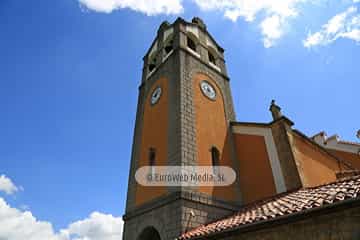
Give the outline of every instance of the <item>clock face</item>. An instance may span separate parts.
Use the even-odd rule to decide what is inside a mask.
[[[161,96],[162,91],[161,87],[157,87],[153,92],[151,96],[151,103],[152,105],[156,104],[159,100]]]
[[[200,84],[201,89],[204,95],[210,99],[213,100],[215,100],[216,96],[216,92],[212,85],[210,85],[210,83],[205,80],[203,80]]]

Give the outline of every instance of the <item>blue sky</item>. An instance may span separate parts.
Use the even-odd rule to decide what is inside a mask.
[[[272,119],[268,110],[271,99],[275,99],[282,108],[284,114],[294,121],[296,128],[308,135],[324,130],[330,135],[339,134],[342,139],[356,141],[355,133],[359,128],[360,114],[356,107],[359,103],[360,75],[360,2],[356,0],[329,1],[323,0],[250,1],[160,0],[143,1],[121,0],[60,0],[56,1],[40,0],[33,1],[1,0],[0,5],[0,176],[0,222],[4,220],[1,213],[11,212],[17,220],[26,211],[31,212],[31,218],[21,226],[32,224],[39,228],[37,239],[72,239],[75,235],[81,239],[117,239],[120,232],[111,233],[115,238],[104,238],[98,237],[107,230],[101,228],[108,224],[121,228],[120,216],[124,213],[130,155],[138,89],[140,82],[143,56],[150,45],[161,22],[165,20],[171,22],[180,16],[190,21],[193,16],[200,16],[206,23],[209,31],[224,49],[238,121],[267,122]],[[4,235],[12,226],[4,225],[0,229],[0,236],[12,239],[24,239],[20,234]],[[94,238],[88,230],[96,226],[102,232]]]

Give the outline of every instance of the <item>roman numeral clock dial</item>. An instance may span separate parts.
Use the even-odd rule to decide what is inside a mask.
[[[151,96],[151,103],[152,105],[156,104],[159,100],[161,96],[162,91],[161,87],[157,87],[153,92]]]
[[[210,83],[205,80],[204,80],[200,83],[200,87],[202,91],[205,96],[212,100],[215,100],[216,96],[216,92],[214,88]]]

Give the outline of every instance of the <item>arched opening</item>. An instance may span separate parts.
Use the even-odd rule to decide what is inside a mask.
[[[149,72],[151,72],[156,68],[156,64],[157,60],[156,57],[156,53],[153,53],[149,58],[148,66]]]
[[[153,227],[148,227],[144,229],[138,237],[137,240],[161,240],[161,238],[159,232]]]
[[[211,152],[212,164],[214,174],[217,174],[218,172],[218,168],[220,164],[220,153],[218,149],[214,146],[211,148]]]
[[[152,148],[152,146],[149,150],[149,168],[150,166],[149,170],[150,170],[148,174],[154,175],[155,173],[156,157],[156,152],[155,148]]]
[[[216,65],[216,56],[217,56],[216,52],[213,48],[209,47],[208,48],[208,58],[209,62],[213,64],[214,65]]]
[[[214,167],[216,167],[220,165],[220,153],[218,149],[214,146],[211,149],[212,165]]]
[[[216,65],[216,63],[214,55],[209,51],[208,54],[209,62],[210,62],[215,65]]]
[[[149,166],[155,166],[156,156],[156,152],[155,148],[152,148],[152,146],[149,150]]]
[[[187,41],[187,47],[189,48],[195,52],[197,52],[196,42],[195,37],[191,36],[190,32],[189,34],[188,32]]]
[[[172,34],[165,40],[164,47],[164,56],[167,56],[173,49],[173,34]]]

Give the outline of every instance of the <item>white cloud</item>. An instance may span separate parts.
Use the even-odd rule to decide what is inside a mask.
[[[341,37],[346,38],[348,38],[355,41],[360,42],[360,29],[353,29],[353,30],[341,34]]]
[[[115,10],[119,9],[128,8],[140,12],[145,13],[146,15],[169,14],[178,14],[182,12],[183,8],[180,0],[78,0],[82,6],[84,6],[89,9],[95,11],[109,13]]]
[[[288,17],[297,15],[296,6],[299,2],[303,2],[306,0],[284,0],[280,1],[268,0],[259,0],[255,1],[249,0],[192,0],[203,10],[218,10],[223,11],[225,16],[234,21],[235,21],[240,17],[244,18],[247,21],[253,21],[258,13],[264,11],[271,15],[271,14],[275,14],[284,17]]]
[[[353,40],[360,43],[360,16],[356,7],[352,6],[345,11],[336,15],[330,19],[327,23],[322,26],[320,31],[313,33],[309,32],[307,38],[303,42],[305,47],[309,48],[320,45],[327,45],[335,41],[340,38],[345,38]]]
[[[1,175],[0,178],[0,191],[2,191],[9,195],[14,193],[18,191],[19,191],[19,189],[12,181],[12,180],[4,175]]]
[[[274,45],[274,41],[282,36],[283,32],[281,26],[281,19],[278,15],[274,15],[272,16],[271,16],[262,21],[261,25],[262,33],[264,36],[264,40],[263,38],[264,44],[264,46],[267,48],[271,47]]]
[[[55,232],[50,222],[40,221],[35,218],[30,211],[22,211],[8,205],[3,198],[0,198],[0,239],[17,240],[98,240],[109,240],[122,239],[122,229],[123,223],[121,217],[115,217],[97,212],[93,212],[90,217],[70,224],[67,229],[60,230],[59,232]]]
[[[61,240],[60,236],[56,236],[50,223],[36,220],[31,213],[27,211],[23,212],[19,211],[18,209],[12,208],[6,203],[4,199],[0,198],[0,239],[19,240],[25,240],[23,239],[32,240],[46,240],[44,239],[53,240]]]
[[[237,21],[238,18],[242,18],[246,21],[251,22],[255,20],[260,13],[265,13],[260,24],[260,28],[262,33],[264,46],[268,48],[274,45],[277,39],[283,36],[285,30],[284,28],[287,22],[291,18],[295,18],[298,14],[298,5],[311,0],[283,0],[279,1],[273,0],[255,0],[257,1],[249,0],[193,0],[200,8],[201,10],[208,11],[213,10],[222,11],[225,17],[233,21]]]
[[[315,3],[329,0],[186,0],[195,4],[203,11],[221,11],[225,17],[235,22],[240,18],[248,22],[253,22],[257,19],[261,33],[264,47],[268,48],[274,46],[279,39],[284,36],[287,32],[289,21],[299,16],[300,7],[306,3],[316,4]],[[178,14],[183,12],[183,4],[184,0],[78,0],[81,6],[94,11],[109,13],[115,10],[127,8],[136,11],[141,12],[147,15],[170,14]],[[360,17],[356,16],[350,21],[347,17],[355,12],[350,12],[356,7],[351,7],[345,12],[337,15],[331,19],[323,26],[321,30],[313,34],[309,31],[307,39],[303,41],[304,47],[310,47],[318,45],[325,45],[334,41],[338,38],[347,38],[359,42],[360,37],[358,20],[354,23],[351,21],[355,21]],[[359,3],[360,0],[352,0],[353,3]]]
[[[107,215],[97,212],[93,212],[88,219],[75,222],[69,225],[68,230],[64,230],[71,235],[69,236],[75,236],[77,240],[117,240],[122,239],[122,233],[123,223],[121,218],[116,218],[111,215]]]
[[[300,3],[314,0],[229,0],[189,0],[197,5],[202,11],[222,11],[225,17],[233,21],[237,21],[238,18],[242,18],[247,21],[250,22],[254,21],[259,13],[265,13],[265,15],[261,21],[260,27],[263,35],[264,46],[269,47],[273,46],[276,40],[282,36],[284,32],[284,26],[288,19],[298,15],[297,6]],[[115,10],[120,9],[127,8],[144,13],[148,15],[167,14],[180,14],[183,10],[182,0],[78,0],[82,6],[95,11],[109,13]]]

